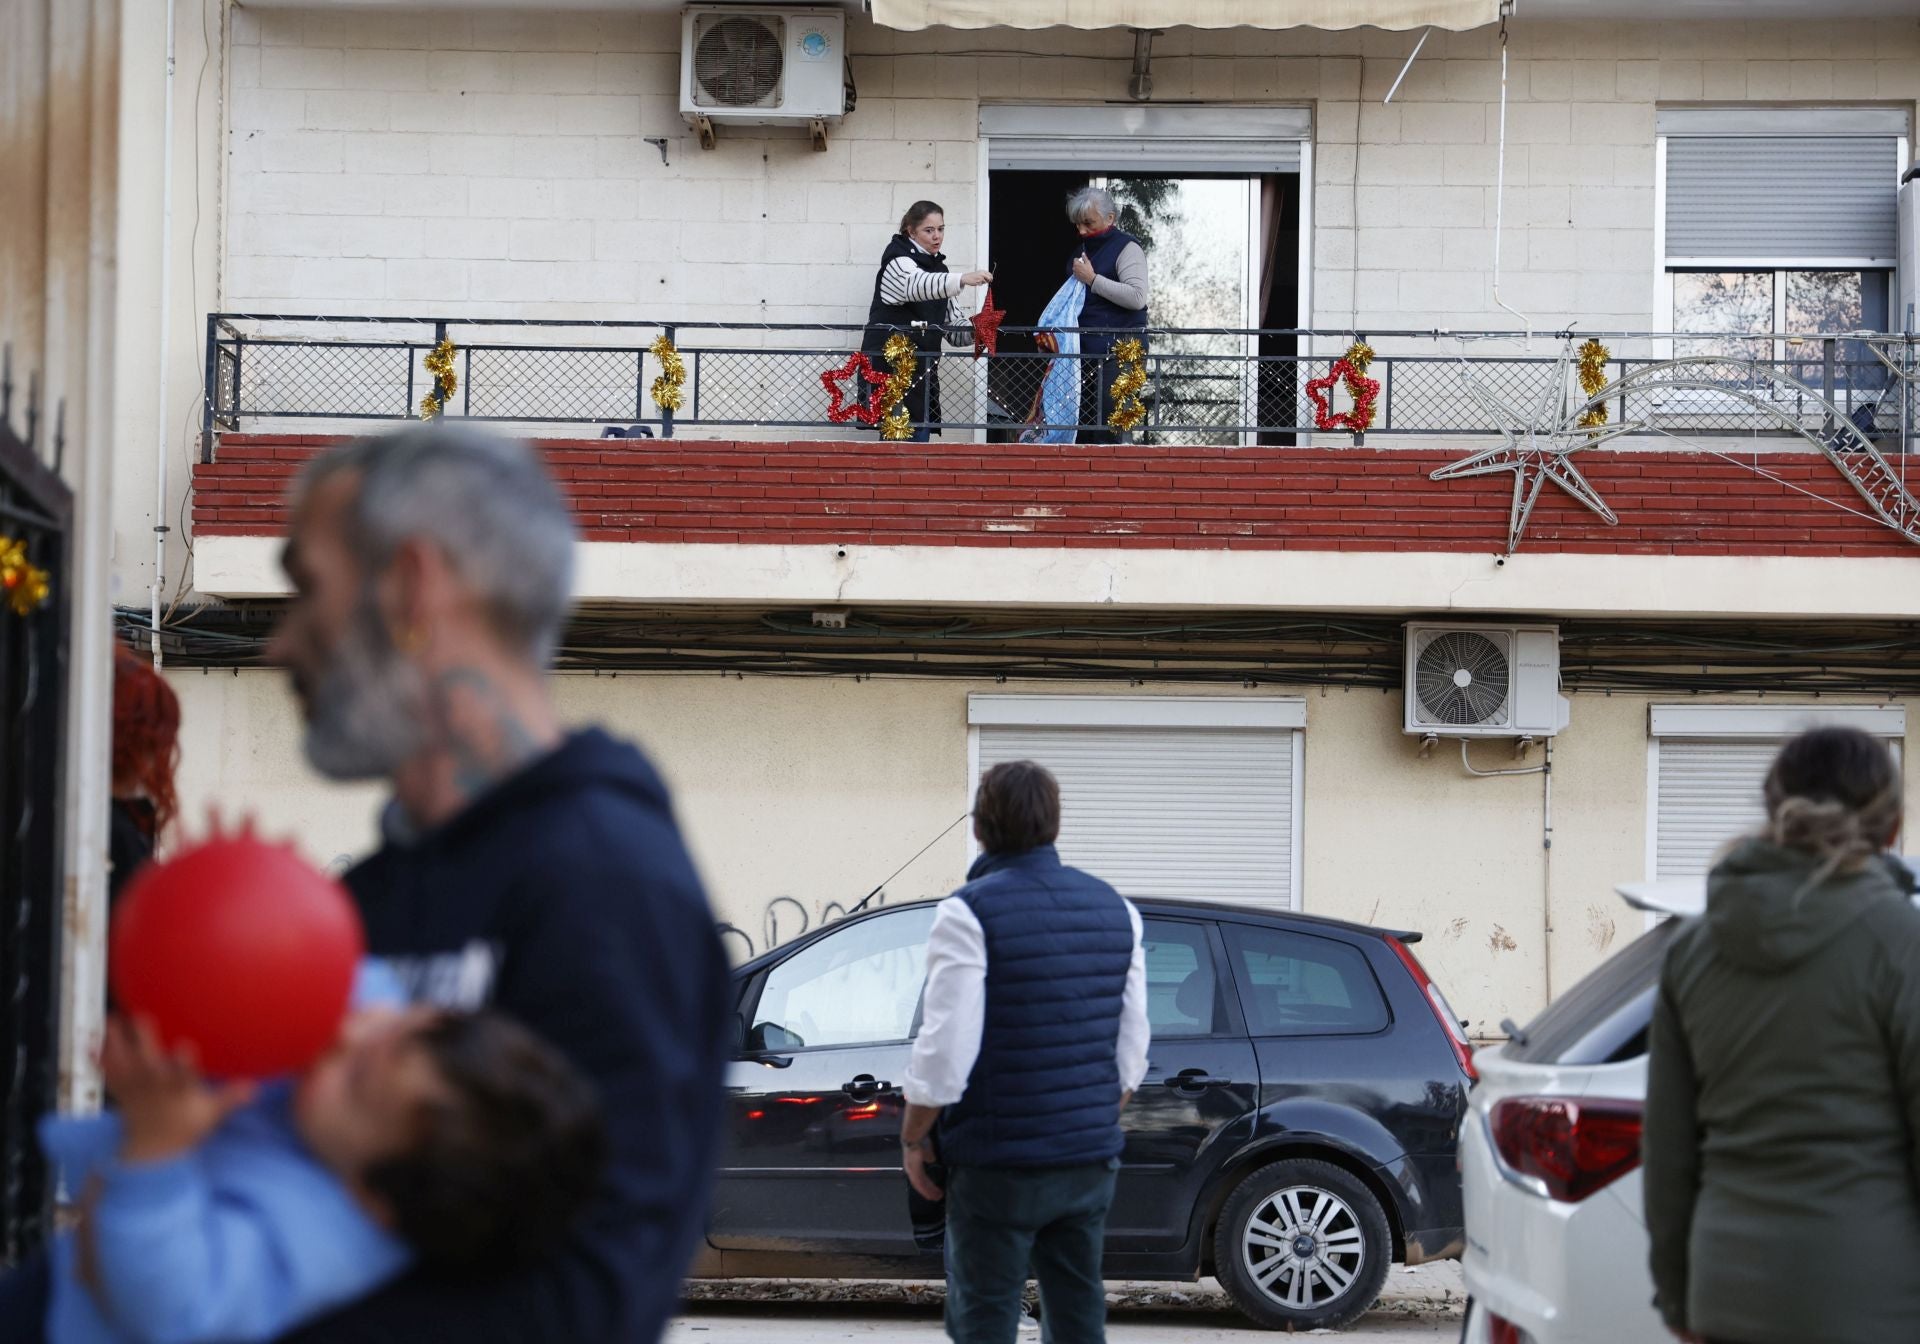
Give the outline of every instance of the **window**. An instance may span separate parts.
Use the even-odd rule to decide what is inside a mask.
[[[1297,903],[1300,808],[1299,777],[1304,701],[1266,697],[980,696],[969,698],[976,775],[999,762],[1032,758],[1056,774],[1062,790],[1061,857],[1113,884],[1129,898],[1184,897],[1290,908]]]
[[[1897,184],[1910,133],[1907,113],[1896,109],[1738,108],[1662,108],[1656,117],[1664,203],[1661,219],[1663,282],[1671,331],[1700,334],[1698,339],[1675,339],[1673,354],[1772,360],[1788,375],[1819,389],[1828,385],[1825,352],[1818,344],[1771,338],[1780,333],[1887,329],[1897,237]],[[1844,408],[1855,388],[1874,393],[1886,385],[1885,370],[1864,346],[1844,341],[1836,347],[1831,384]]]
[[[1904,732],[1904,709],[1887,706],[1785,706],[1738,705],[1654,706],[1650,710],[1648,878],[1663,879],[1704,876],[1726,844],[1756,830],[1765,819],[1761,788],[1774,757],[1789,737],[1814,726],[1851,725],[1888,740],[1897,757]]]
[[[1390,1020],[1385,1001],[1363,953],[1349,944],[1316,936],[1238,924],[1222,924],[1251,1036],[1287,1036],[1365,1034],[1385,1029]]]
[[[852,923],[806,946],[769,972],[761,993],[749,1045],[789,1049],[905,1041],[909,1037],[925,976],[926,944],[935,909],[929,905]]]
[[[1213,1035],[1222,1029],[1223,1014],[1212,950],[1205,925],[1147,918],[1143,922],[1143,949],[1145,954],[1148,1013],[1153,1040]]]

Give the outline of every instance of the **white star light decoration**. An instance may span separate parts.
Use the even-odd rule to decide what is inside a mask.
[[[1571,401],[1568,393],[1572,348],[1570,342],[1563,347],[1536,411],[1530,418],[1514,408],[1462,360],[1461,378],[1467,392],[1497,425],[1505,442],[1432,472],[1430,479],[1443,480],[1508,472],[1515,473],[1505,556],[1515,553],[1543,486],[1550,479],[1611,526],[1619,519],[1570,460],[1572,453],[1644,427],[1634,421],[1604,427],[1582,428],[1576,423],[1590,403]]]

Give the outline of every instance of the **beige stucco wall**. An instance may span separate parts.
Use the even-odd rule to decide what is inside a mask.
[[[1503,1016],[1523,1020],[1564,989],[1641,929],[1611,888],[1645,874],[1647,696],[1575,695],[1570,726],[1554,743],[1553,850],[1544,850],[1541,776],[1477,779],[1464,775],[1456,748],[1444,745],[1425,760],[1403,734],[1397,693],[1307,689],[1302,900],[1308,911],[1424,931],[1421,956],[1477,1033],[1493,1033]],[[739,930],[734,951],[763,950],[850,906],[954,821],[968,805],[966,696],[1008,687],[955,680],[635,676],[560,678],[558,702],[570,722],[597,721],[646,745],[671,783],[690,842],[712,892],[717,918]],[[265,673],[176,673],[185,725],[182,789],[189,818],[211,801],[257,813],[268,832],[293,835],[314,859],[337,863],[371,844],[379,792],[318,782],[300,761],[295,710],[279,676]],[[970,854],[963,827],[954,829],[885,888],[893,902],[943,894],[960,881]],[[1509,745],[1489,742],[1472,749],[1477,769],[1539,764],[1541,752],[1515,763]],[[1234,696],[1220,687],[1164,687],[1159,692]],[[1920,768],[1908,753],[1909,797],[1920,796]],[[1140,692],[1102,684],[1073,691]]]

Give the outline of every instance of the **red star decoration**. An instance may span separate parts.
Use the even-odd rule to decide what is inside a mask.
[[[974,357],[997,354],[998,331],[1005,317],[1005,311],[994,307],[992,291],[989,285],[982,310],[971,319],[975,338]]]
[[[1379,381],[1365,376],[1345,357],[1334,361],[1327,376],[1306,382],[1306,391],[1315,408],[1315,426],[1322,430],[1345,429],[1355,433],[1364,432],[1372,423],[1374,408],[1381,386]],[[1338,414],[1332,412],[1328,394],[1335,384],[1343,381],[1353,401],[1352,409]]]
[[[878,405],[885,387],[878,387],[868,399],[862,400],[857,394],[849,403],[843,385],[847,380],[864,378],[867,382],[885,384],[886,378],[874,366],[864,351],[855,351],[843,366],[820,374],[820,381],[830,395],[829,420],[841,425],[853,419],[866,426],[876,425],[880,417]]]

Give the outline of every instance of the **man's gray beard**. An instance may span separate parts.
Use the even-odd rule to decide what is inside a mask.
[[[398,654],[370,601],[362,603],[335,652],[333,661],[317,681],[309,705],[304,750],[311,765],[324,776],[343,781],[389,777],[424,745],[427,735],[427,697],[424,679],[417,668]]]

